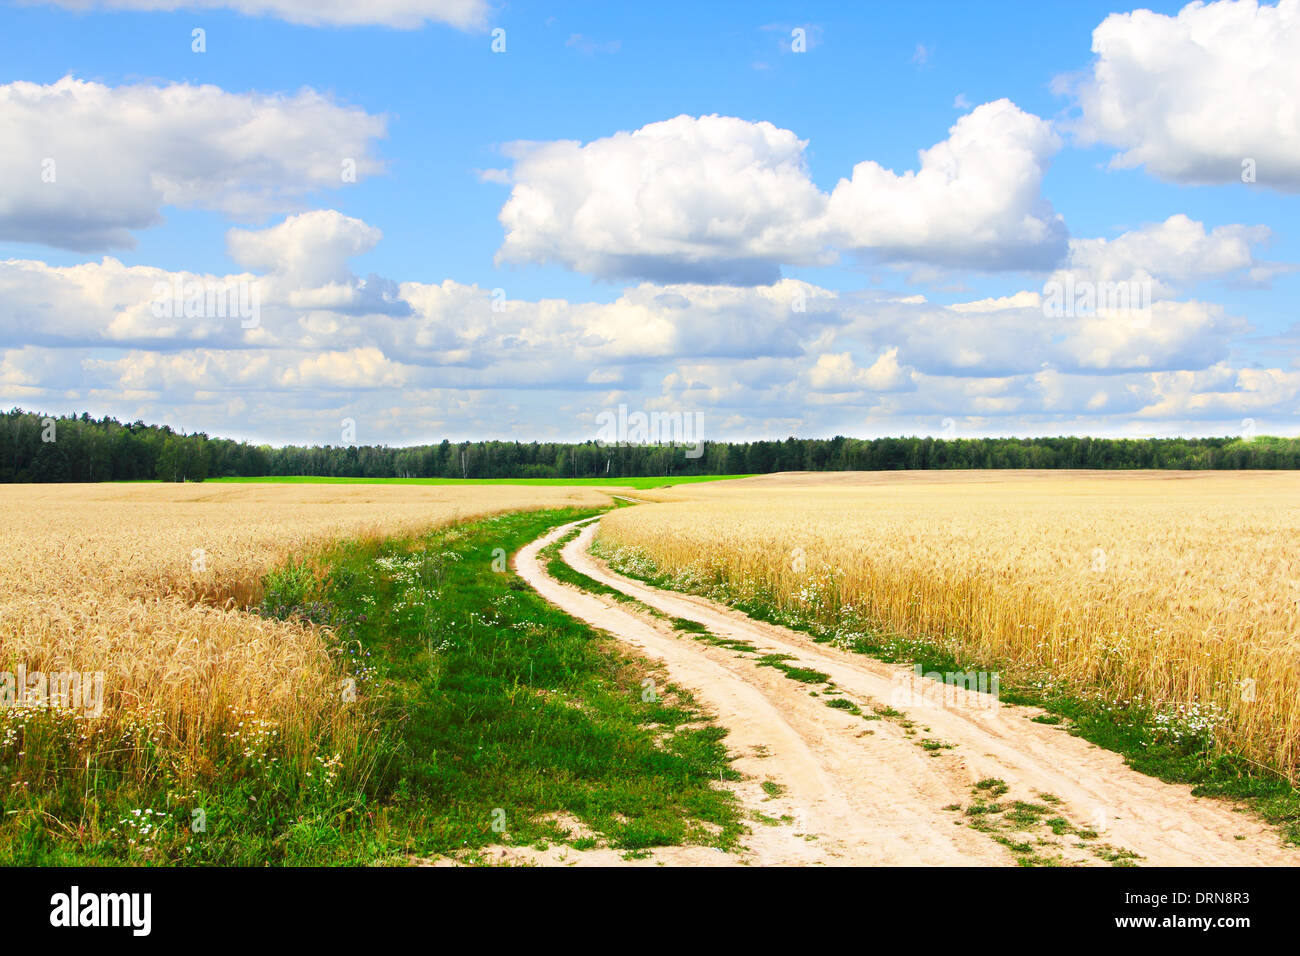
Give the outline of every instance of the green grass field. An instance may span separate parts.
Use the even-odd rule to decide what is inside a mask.
[[[583,486],[646,489],[683,484],[727,480],[749,477],[751,475],[723,475],[719,476],[659,476],[608,478],[545,478],[465,479],[429,478],[369,478],[302,476],[281,476],[218,478],[208,479],[209,482],[228,483],[355,484],[442,485],[512,485]]]

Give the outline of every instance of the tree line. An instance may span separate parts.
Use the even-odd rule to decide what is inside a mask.
[[[0,416],[0,482],[194,481],[223,477],[306,476],[369,478],[577,478],[751,474],[791,471],[1059,468],[1114,469],[1293,469],[1300,467],[1300,438],[1109,439],[1082,437],[947,439],[926,437],[799,439],[703,443],[702,454],[690,458],[683,446],[580,443],[485,441],[408,446],[269,446],[174,431],[171,427],[80,416],[55,417],[14,409]]]

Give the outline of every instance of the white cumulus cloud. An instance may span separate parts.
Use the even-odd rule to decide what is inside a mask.
[[[845,251],[886,261],[987,269],[1051,268],[1064,256],[1068,231],[1041,193],[1043,174],[1060,141],[1049,123],[1003,100],[978,107],[951,127],[949,138],[920,153],[920,170],[898,174],[873,162],[862,162],[827,195],[811,181],[805,161],[806,141],[769,123],[719,116],[682,116],[583,144],[573,141],[513,144],[512,193],[499,214],[506,232],[497,262],[556,263],[600,277],[673,282],[772,283],[783,265],[827,264]]]
[[[1222,0],[1211,4],[1190,3],[1174,17],[1141,10],[1108,16],[1093,32],[1094,65],[1077,90],[1082,114],[1076,128],[1082,144],[1102,142],[1123,150],[1113,158],[1113,166],[1124,168],[1143,166],[1157,177],[1177,183],[1200,184],[1242,182],[1243,162],[1253,163],[1256,183],[1283,191],[1300,191],[1300,0],[1283,0],[1275,5],[1263,5],[1251,0]]]
[[[1149,283],[1151,297],[1168,297],[1203,280],[1238,275],[1261,282],[1294,267],[1256,259],[1254,247],[1269,242],[1273,235],[1269,227],[1234,224],[1219,226],[1207,231],[1204,224],[1177,213],[1163,222],[1147,224],[1114,238],[1076,238],[1070,240],[1068,261],[1048,281],[1062,282],[1071,274],[1075,281],[1085,280],[1097,283],[1132,282]]]
[[[374,249],[382,237],[382,232],[377,228],[333,210],[316,210],[290,217],[276,226],[259,230],[231,229],[227,235],[227,250],[235,261],[252,270],[278,274],[301,288],[312,288],[347,281],[351,275],[347,260]]]
[[[1068,233],[1063,221],[1040,192],[1050,158],[1062,145],[1050,124],[1004,99],[982,105],[957,121],[946,140],[920,153],[920,170],[898,174],[873,162],[858,163],[850,178],[838,183],[830,199],[831,240],[842,246],[888,259],[952,267],[987,269],[1050,268],[1064,255]]]
[[[791,131],[726,116],[682,116],[583,144],[572,141],[512,144],[514,189],[499,215],[506,232],[498,261],[558,263],[595,275],[644,277],[652,280],[770,282],[783,262],[811,263],[823,257],[816,236],[826,199],[809,179],[804,159],[804,145]]]
[[[110,86],[69,77],[47,85],[20,81],[0,86],[0,240],[32,242],[81,251],[134,246],[132,231],[160,224],[165,207],[213,209],[239,218],[287,210],[312,190],[342,186],[346,161],[354,163],[358,179],[383,170],[371,153],[373,141],[385,134],[386,118],[341,105],[309,88],[290,96],[253,93],[229,93],[215,86],[186,84]]]

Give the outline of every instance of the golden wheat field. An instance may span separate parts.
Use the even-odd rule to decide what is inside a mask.
[[[985,471],[772,476],[648,493],[658,503],[613,513],[602,521],[602,547],[642,556],[689,587],[763,596],[787,610],[850,629],[857,621],[890,633],[940,642],[970,657],[1111,701],[1145,700],[1164,719],[1213,728],[1217,741],[1294,777],[1300,755],[1300,477],[1290,473],[998,472]]]
[[[247,485],[0,485],[0,508],[6,516],[0,539],[0,671],[20,663],[29,672],[104,672],[104,729],[126,722],[166,735],[198,760],[206,730],[228,724],[232,712],[308,741],[328,722],[342,720],[333,668],[320,634],[308,624],[270,619],[242,609],[259,598],[260,579],[269,569],[340,539],[402,535],[511,510],[608,503],[605,496],[589,489],[517,486]]]

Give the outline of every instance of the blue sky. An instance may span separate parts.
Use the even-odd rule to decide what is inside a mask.
[[[340,418],[357,419],[362,440],[397,444],[437,437],[588,438],[594,414],[615,405],[702,412],[709,436],[935,433],[949,417],[964,434],[1224,434],[1255,420],[1264,432],[1300,433],[1300,371],[1295,356],[1300,172],[1295,157],[1297,4],[1220,3],[1200,12],[1162,3],[1136,19],[1116,4],[798,3],[395,3],[423,23],[300,23],[311,4],[276,0],[180,5],[164,0],[89,4],[69,0],[0,9],[0,127],[19,143],[0,188],[0,261],[18,278],[0,279],[0,403],[55,411],[90,410],[265,441],[332,441]],[[267,274],[266,322],[250,332],[199,316],[194,328],[144,328],[136,288],[161,272],[226,276]],[[356,293],[368,282],[498,289],[518,308],[499,321],[456,293],[413,307],[421,292],[394,292],[405,318],[307,296],[303,271],[266,253],[234,255],[229,230],[270,230],[306,213],[271,241],[323,257],[311,273]],[[1134,329],[1115,316],[1047,316],[1039,305],[953,312],[952,305],[1037,291],[1068,272],[1079,281],[1135,277],[1154,284],[1157,309]],[[950,188],[971,201],[948,212],[905,181],[866,179],[841,201],[837,185],[866,162],[903,177],[967,115],[969,132],[953,150]],[[754,148],[752,164],[720,174],[739,185],[712,204],[691,173]],[[338,134],[374,168],[350,184],[322,171]],[[84,84],[53,100],[96,101],[104,128],[86,131],[79,105],[46,107],[29,85],[51,88],[68,78]],[[595,220],[650,182],[644,224]],[[1131,252],[1090,259],[1067,243],[1128,235]],[[625,135],[684,116],[651,153]],[[526,164],[510,145],[578,143]],[[60,181],[40,184],[22,177],[47,157],[59,160]],[[771,315],[763,309],[802,290],[814,307]],[[528,211],[571,199],[576,207],[539,226]],[[797,166],[803,179],[759,197],[760,184]],[[89,217],[117,238],[70,239]],[[591,181],[624,160],[636,182]],[[1258,181],[1241,183],[1237,157],[1259,159]],[[212,102],[186,107],[186,89],[215,86]],[[710,219],[726,224],[727,240],[698,241]],[[1227,95],[1230,82],[1261,93],[1257,104]],[[1128,149],[1147,157],[1121,169],[1111,159]],[[785,188],[802,210],[781,222]],[[1177,235],[1144,232],[1179,215]],[[806,31],[807,52],[791,51],[793,29]],[[772,223],[774,245],[757,239],[758,221]],[[205,30],[206,52],[191,51],[193,29]],[[737,122],[713,130],[700,121],[715,114]],[[123,275],[103,273],[104,255],[122,263]],[[505,30],[505,53],[491,51],[495,28]],[[1113,23],[1099,53],[1092,31]],[[1032,152],[1021,167],[998,156]],[[305,94],[330,104],[312,113]]]

